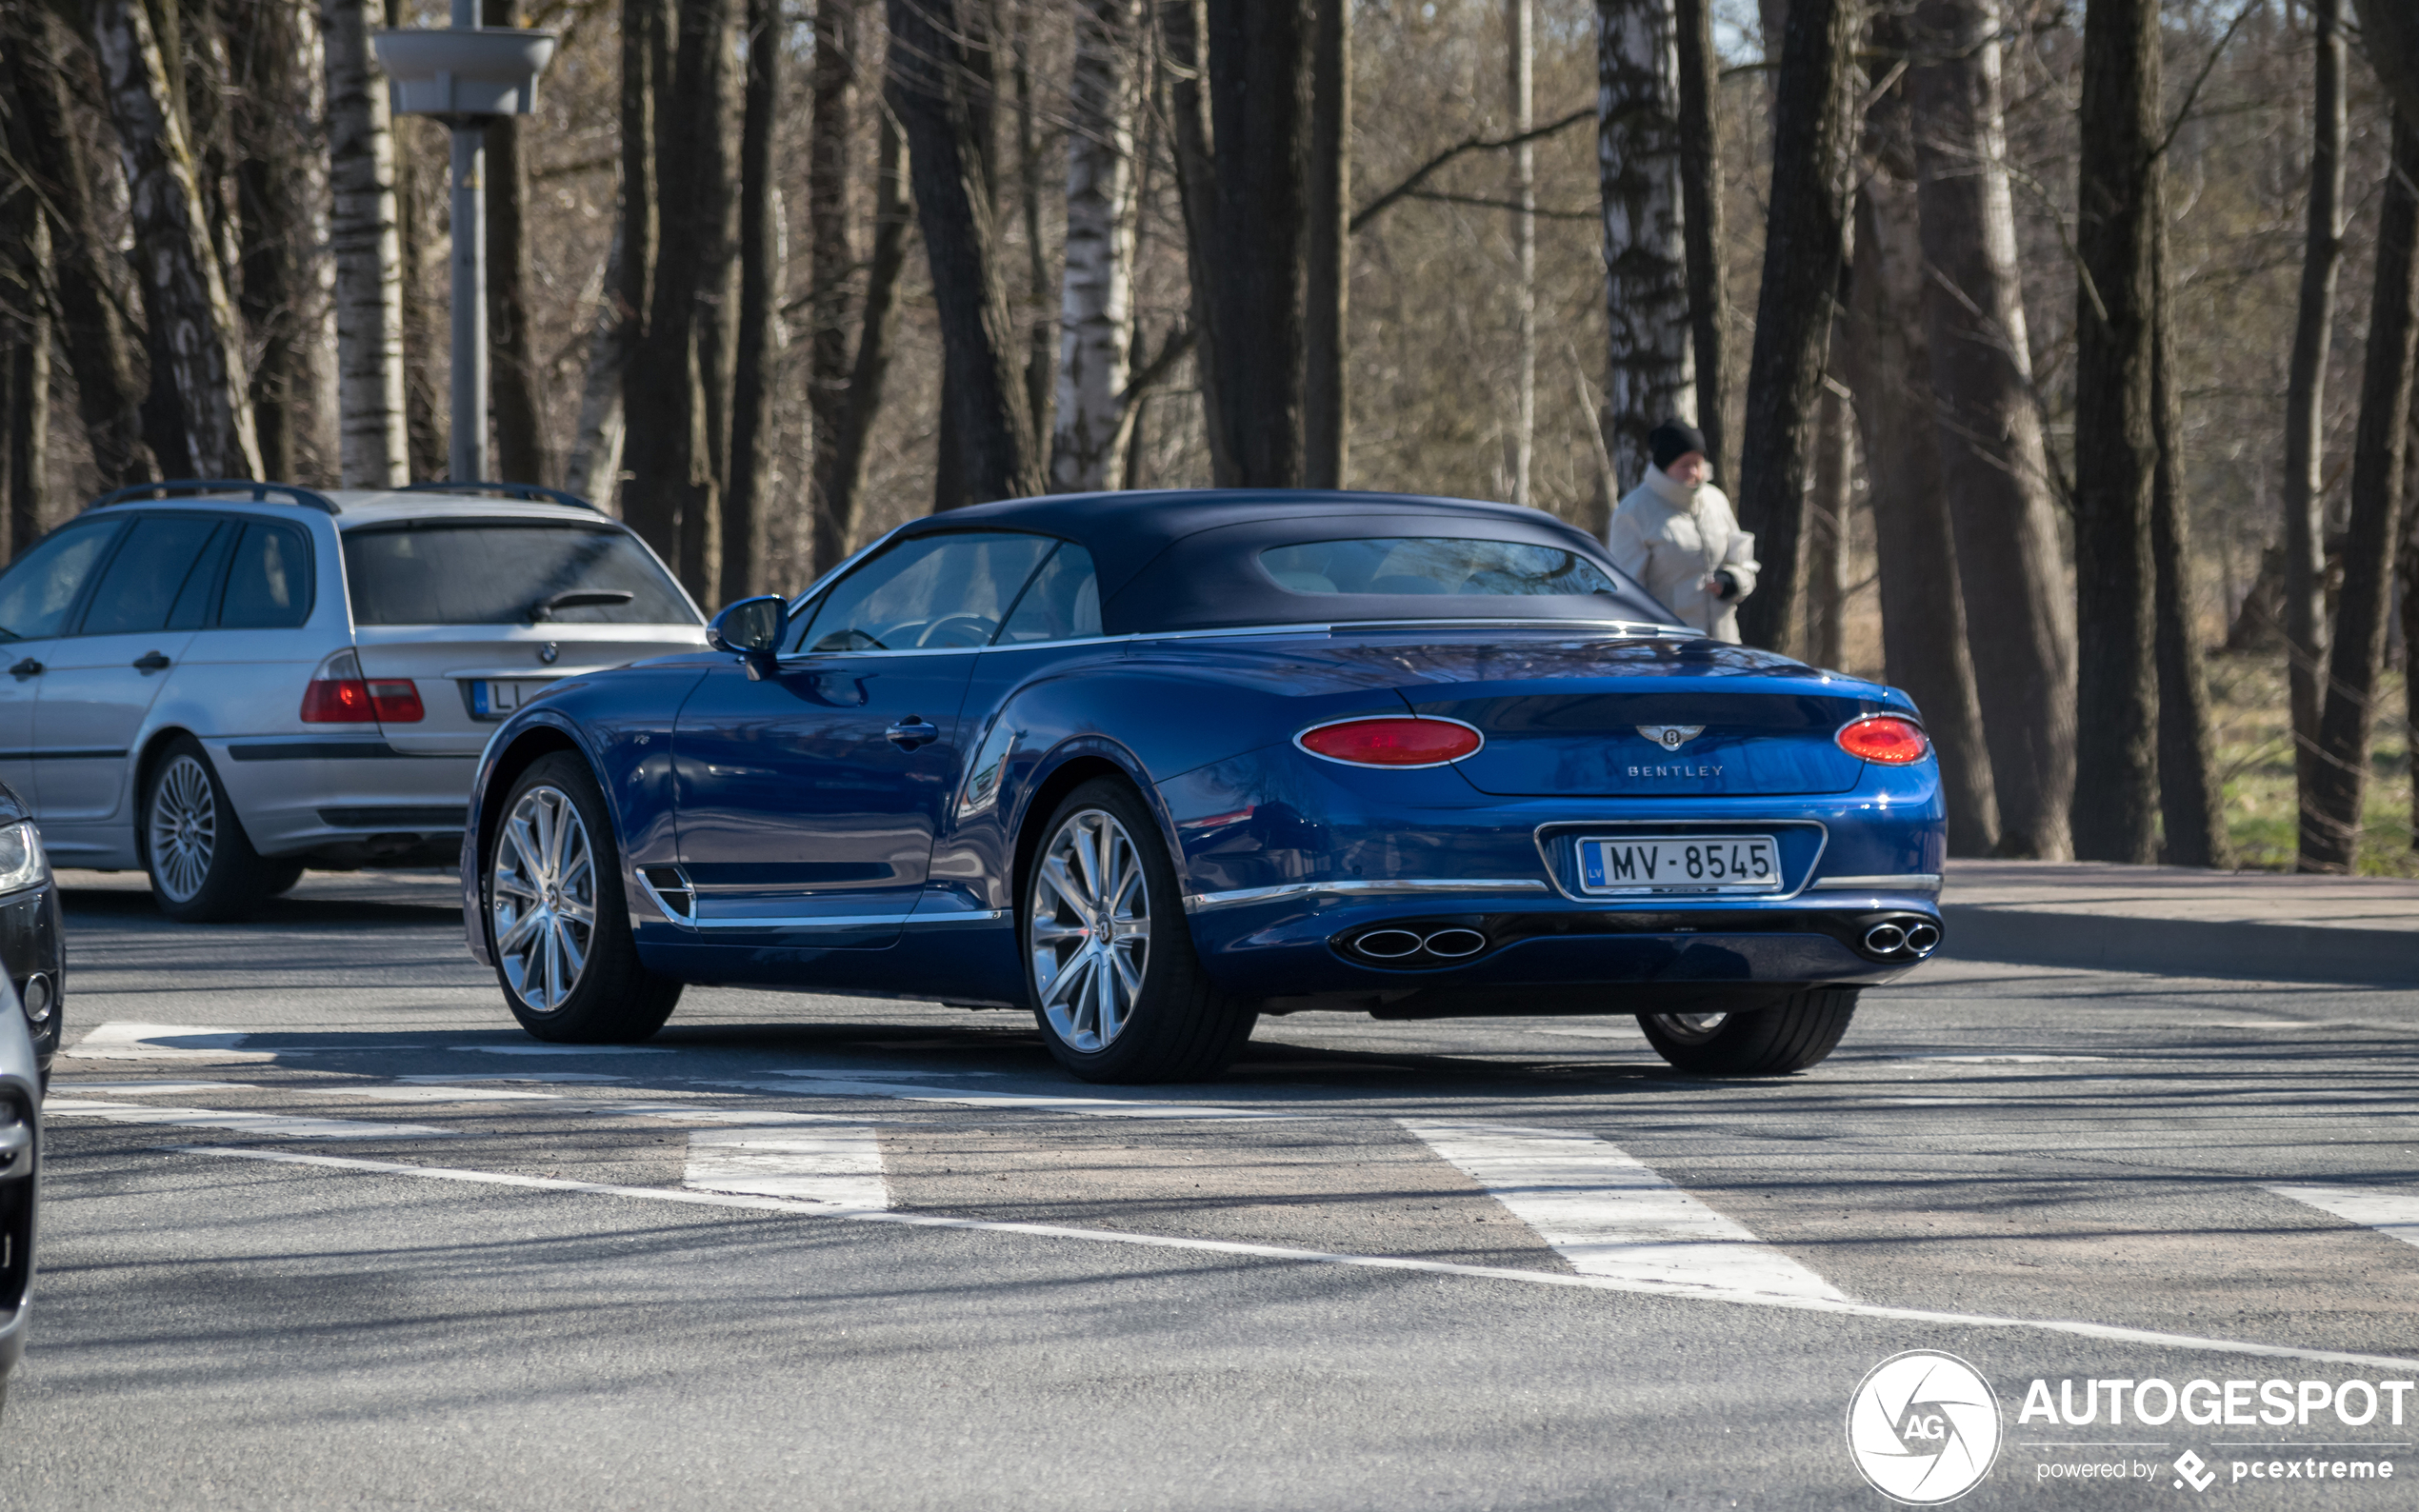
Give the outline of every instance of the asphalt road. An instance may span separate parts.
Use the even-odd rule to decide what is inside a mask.
[[[1382,1024],[1323,1014],[1267,1021],[1230,1079],[1182,1088],[1090,1088],[1056,1073],[1025,1020],[925,1005],[699,989],[643,1051],[553,1051],[521,1036],[461,944],[449,878],[317,875],[258,925],[191,929],[161,920],[130,879],[69,878],[70,1042],[51,1091],[37,1318],[0,1433],[0,1507],[890,1508],[1887,1507],[1849,1450],[1849,1404],[1869,1370],[1905,1350],[1969,1361],[1996,1397],[1989,1424],[1949,1383],[1867,1395],[1897,1440],[1869,1462],[1924,1501],[1987,1447],[1989,1469],[1959,1505],[2409,1505],[2419,1483],[2419,992],[2189,980],[1941,961],[1867,1000],[1840,1053],[1809,1075],[1719,1083],[1670,1073],[1621,1018]]]

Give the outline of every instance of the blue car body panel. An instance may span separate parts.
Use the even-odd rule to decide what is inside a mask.
[[[578,750],[608,795],[638,951],[650,968],[683,979],[1004,1006],[1030,1001],[1015,928],[1023,853],[1072,781],[1122,774],[1157,815],[1204,966],[1222,986],[1271,1008],[1339,1007],[1384,1013],[1662,1010],[1696,992],[1882,983],[1909,966],[1859,946],[1873,919],[1937,921],[1946,820],[1937,765],[1870,766],[1835,744],[1838,728],[1871,713],[1918,714],[1901,691],[1676,630],[1650,599],[1635,614],[1443,620],[1152,625],[1134,596],[1151,591],[1196,622],[1227,613],[1207,592],[1151,588],[1205,537],[1310,530],[1518,531],[1604,559],[1592,541],[1531,510],[1387,496],[1224,494],[1023,500],[916,522],[892,540],[960,530],[1019,529],[1082,543],[1099,564],[1100,637],[953,648],[678,656],[566,681],[500,726],[481,762],[465,846],[465,924],[474,954],[492,960],[478,879],[512,781],[545,749]],[[1783,885],[1766,894],[1592,896],[1582,888],[1582,837],[1771,837]],[[1337,719],[1406,715],[1456,720],[1481,731],[1484,746],[1456,763],[1406,769],[1345,765],[1309,753],[1295,737]],[[1354,956],[1340,942],[1375,924],[1476,927],[1489,944],[1468,961],[1393,968]],[[1261,614],[1282,590],[1248,586],[1236,595]],[[811,613],[821,584],[791,609]]]

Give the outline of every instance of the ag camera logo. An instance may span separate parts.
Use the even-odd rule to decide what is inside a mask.
[[[1995,1397],[1980,1372],[1960,1358],[1936,1351],[1915,1350],[1889,1357],[1868,1373],[1851,1397],[1847,1422],[1848,1443],[1860,1472],[1877,1491],[1902,1504],[1924,1506],[1945,1503],[1965,1495],[1986,1477],[2001,1446],[2001,1422]]]

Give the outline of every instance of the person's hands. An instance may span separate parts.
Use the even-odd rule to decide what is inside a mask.
[[[1717,599],[1727,602],[1740,597],[1740,584],[1735,574],[1726,568],[1713,572],[1708,584]]]

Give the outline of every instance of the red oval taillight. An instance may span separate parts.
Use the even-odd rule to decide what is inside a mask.
[[[1353,720],[1311,728],[1298,737],[1299,745],[1315,754],[1341,762],[1379,766],[1415,766],[1438,765],[1470,755],[1485,744],[1477,730],[1456,722],[1406,717]]]
[[[1843,727],[1834,738],[1845,751],[1867,761],[1884,765],[1909,765],[1922,760],[1929,751],[1929,740],[1921,726],[1911,720],[1894,715],[1875,715],[1858,720]]]

